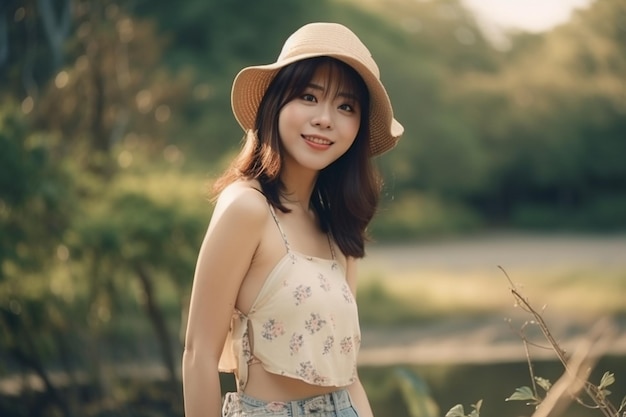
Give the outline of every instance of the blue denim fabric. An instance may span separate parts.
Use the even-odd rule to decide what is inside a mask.
[[[359,417],[346,390],[341,390],[327,394],[306,399],[288,402],[266,402],[250,397],[243,393],[230,392],[226,394],[224,401],[222,412],[223,417],[327,417]]]

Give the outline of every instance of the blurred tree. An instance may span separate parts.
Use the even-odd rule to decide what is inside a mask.
[[[187,81],[184,74],[177,79],[158,65],[162,44],[150,23],[138,20],[128,14],[114,1],[72,1],[71,31],[67,42],[63,42],[67,26],[66,3],[41,1],[10,5],[8,12],[3,2],[4,15],[14,16],[8,30],[11,38],[9,59],[1,69],[8,77],[1,81],[10,87],[0,93],[5,97],[18,97],[22,104],[0,109],[0,116],[9,115],[0,131],[0,182],[2,192],[0,200],[0,290],[7,333],[1,345],[11,351],[14,358],[48,382],[46,366],[68,353],[58,329],[85,326],[86,338],[78,341],[88,346],[86,358],[95,372],[90,375],[101,389],[100,395],[111,395],[111,389],[103,373],[97,347],[104,326],[96,327],[105,301],[121,296],[113,284],[115,275],[105,276],[105,270],[114,273],[125,267],[139,277],[143,290],[143,302],[163,352],[162,357],[172,383],[176,382],[175,351],[171,341],[178,335],[165,327],[163,307],[159,301],[156,280],[168,275],[168,267],[190,278],[189,268],[181,270],[180,265],[194,265],[192,261],[180,255],[184,245],[170,249],[172,256],[166,257],[153,251],[144,255],[168,261],[155,277],[145,256],[140,263],[126,258],[128,264],[116,265],[121,259],[112,251],[91,251],[83,259],[84,247],[91,242],[81,233],[80,224],[94,215],[85,210],[98,200],[112,183],[119,166],[128,167],[135,151],[171,158],[176,147],[167,147],[168,130],[176,105],[187,100]],[[49,279],[52,274],[49,268],[55,254],[70,261],[62,279],[72,290],[62,290],[72,301],[57,325],[42,311],[49,312],[51,307],[42,308],[59,291]],[[171,222],[184,221],[174,212],[160,212],[160,224],[170,232],[177,229]],[[57,57],[35,75],[35,57]],[[29,119],[28,127],[21,130],[13,120],[21,113]],[[68,403],[58,401],[53,384],[48,383],[50,395],[70,415]],[[96,311],[96,321],[80,322],[80,317],[91,317],[76,311]],[[42,33],[54,39],[40,49],[38,36]],[[71,173],[77,181],[56,181],[61,173]],[[141,240],[142,236],[125,234],[129,229],[116,229],[124,238]],[[111,209],[107,220],[126,213]],[[144,222],[141,212],[132,212],[132,217]],[[24,280],[23,269],[30,270],[29,280]],[[32,343],[18,333],[32,334]],[[78,290],[85,280],[89,283],[83,291]],[[20,89],[19,79],[27,80]],[[109,236],[102,231],[101,241]],[[77,354],[73,366],[81,360]],[[181,390],[173,389],[175,397]]]
[[[73,350],[66,334],[67,323],[56,297],[46,292],[47,281],[42,282],[38,273],[49,269],[54,262],[58,247],[58,236],[64,234],[70,224],[72,195],[67,188],[71,183],[68,177],[52,163],[46,144],[46,136],[34,134],[19,113],[4,105],[0,110],[0,213],[0,330],[0,351],[5,358],[10,358],[18,364],[23,372],[33,372],[41,378],[47,396],[64,414],[70,416],[75,415],[69,402],[61,395],[52,382],[47,364],[53,361],[63,362]]]
[[[127,140],[139,142],[144,150],[150,152],[161,152],[167,143],[168,134],[176,106],[188,100],[188,83],[184,76],[175,77],[157,65],[161,57],[162,43],[155,32],[152,24],[138,20],[129,15],[114,1],[95,2],[75,0],[75,34],[70,45],[72,64],[57,73],[52,81],[46,87],[46,93],[38,103],[36,115],[38,127],[47,129],[58,134],[62,152],[71,154],[85,166],[99,171],[106,176],[110,176],[115,168],[113,159],[115,146]]]
[[[52,162],[45,144],[47,137],[31,133],[21,116],[11,109],[3,107],[0,112],[0,199],[0,283],[8,276],[24,271],[31,272],[43,267],[56,248],[56,237],[68,228],[71,200],[66,188],[71,182]],[[37,223],[31,220],[38,219]]]
[[[173,298],[180,302],[174,306],[178,312],[183,310],[184,295],[189,285],[199,244],[204,228],[200,217],[188,213],[185,209],[174,204],[162,205],[151,200],[145,195],[115,190],[98,202],[94,203],[77,224],[74,238],[70,244],[70,250],[82,263],[83,273],[92,275],[89,288],[93,302],[102,303],[107,311],[105,323],[97,319],[92,322],[96,348],[103,336],[101,327],[111,320],[124,320],[124,307],[114,300],[122,294],[133,294],[136,301],[144,310],[153,328],[162,361],[167,372],[172,399],[180,401],[177,360],[182,351],[178,334],[167,323],[167,317],[162,299],[165,289],[169,287],[179,290]]]
[[[622,74],[626,71],[626,56],[623,43],[626,29],[623,24],[626,10],[621,2],[613,0],[597,0],[588,10],[580,11],[572,21],[545,35],[541,41],[528,44],[526,35],[521,37],[520,52],[515,37],[509,59],[497,76],[472,74],[464,79],[459,97],[467,120],[491,155],[491,179],[483,190],[469,195],[486,214],[510,220],[515,218],[519,210],[528,214],[527,208],[535,207],[536,218],[520,219],[544,227],[560,223],[565,226],[586,227],[585,223],[615,227],[626,227],[626,218],[619,213],[626,209],[626,168],[620,155],[625,155],[626,85]],[[614,209],[605,210],[609,199]]]
[[[56,70],[62,66],[63,62],[65,43],[69,35],[71,28],[71,8],[72,0],[58,0],[54,1],[50,0],[37,0],[37,5],[42,25],[52,58],[52,70]]]

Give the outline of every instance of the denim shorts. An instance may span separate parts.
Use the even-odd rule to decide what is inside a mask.
[[[301,400],[287,402],[266,402],[248,396],[244,393],[232,392],[227,393],[224,400],[222,412],[222,417],[298,417],[302,416],[313,417],[358,417],[347,390],[341,390],[330,393]]]

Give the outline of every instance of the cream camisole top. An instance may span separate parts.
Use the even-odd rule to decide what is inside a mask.
[[[291,250],[286,236],[276,216],[274,209],[270,204],[270,210],[285,243],[286,253],[269,274],[247,315],[235,310],[231,322],[231,326],[219,364],[220,372],[235,372],[239,390],[243,390],[247,384],[249,364],[260,362],[268,372],[301,380],[313,385],[326,386],[347,386],[356,380],[356,364],[361,339],[356,302],[346,280],[345,270],[337,263],[333,244],[329,236],[332,259],[313,257]]]

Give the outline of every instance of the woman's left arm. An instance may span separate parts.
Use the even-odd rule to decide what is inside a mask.
[[[357,381],[350,385],[348,389],[350,396],[355,407],[359,417],[373,417],[373,413],[366,393],[360,381],[357,376]]]
[[[373,413],[366,393],[357,374],[357,380],[351,385],[348,388],[350,395],[360,417],[373,417]],[[357,293],[357,260],[349,256],[346,261],[346,280],[356,300]]]

